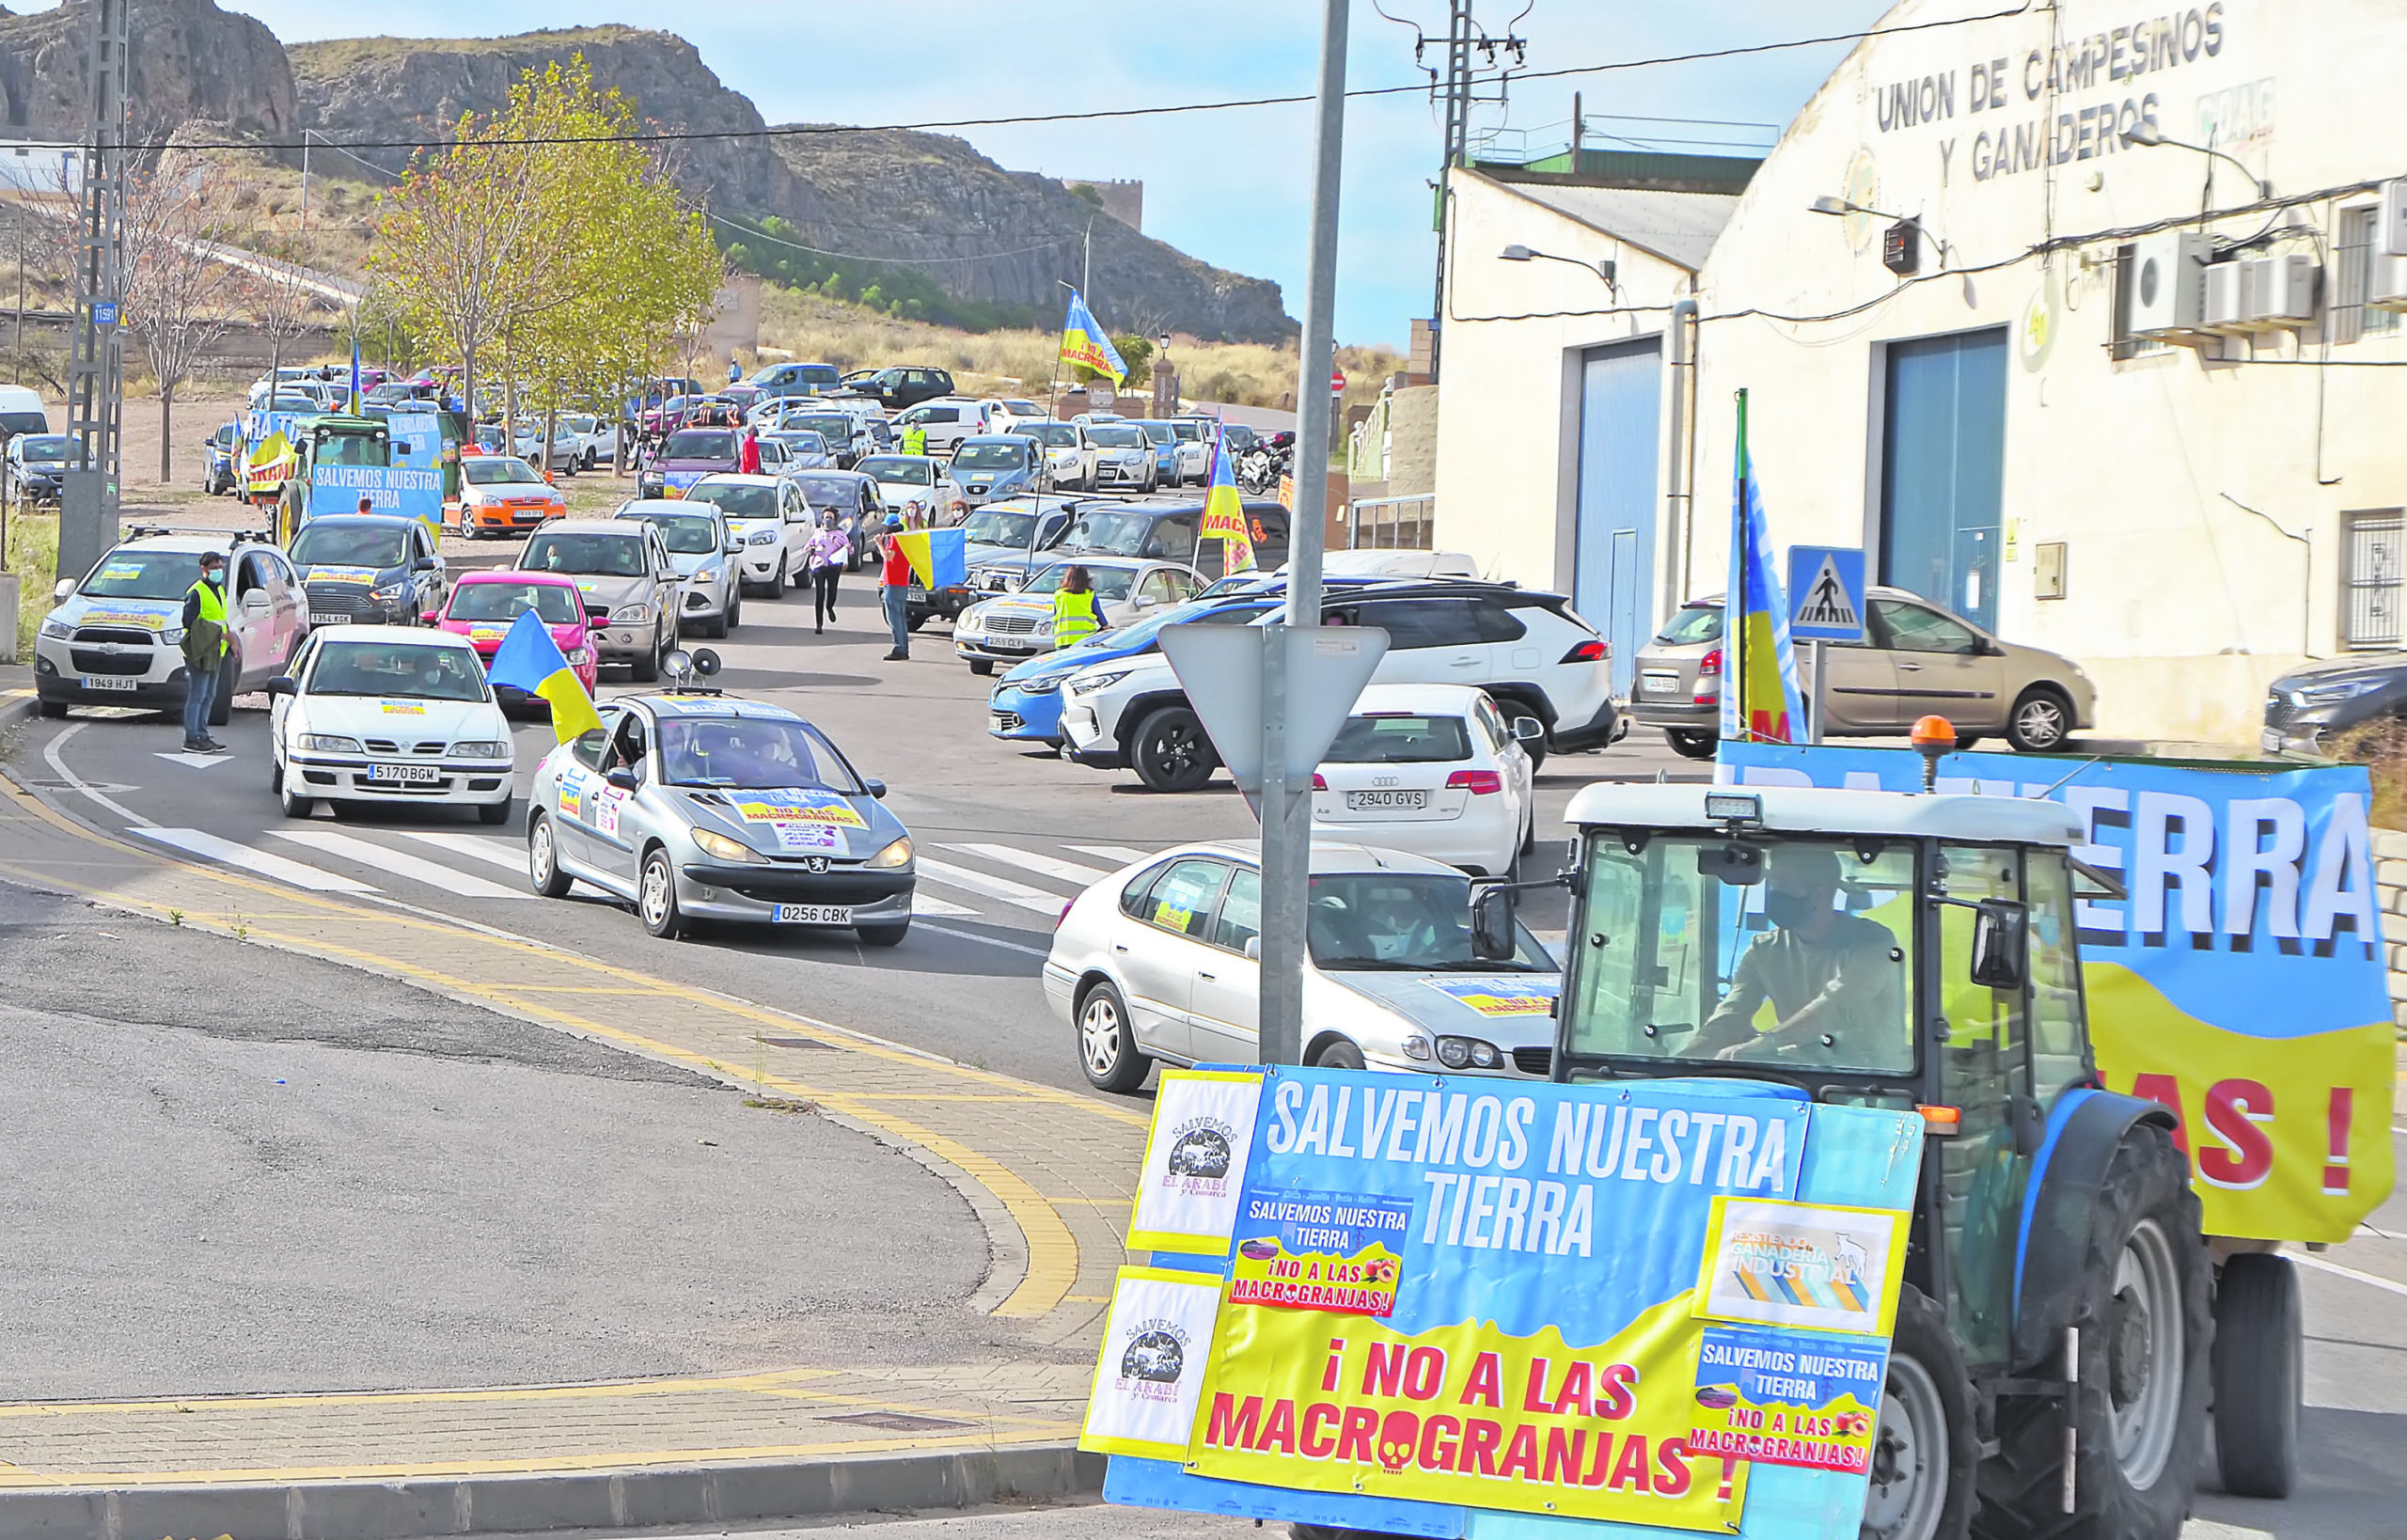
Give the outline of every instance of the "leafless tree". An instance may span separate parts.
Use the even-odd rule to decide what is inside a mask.
[[[161,403],[160,479],[172,479],[174,394],[196,371],[245,310],[251,274],[234,260],[233,179],[209,156],[169,151],[151,164],[130,170],[125,179],[122,323],[141,347],[157,385]]]

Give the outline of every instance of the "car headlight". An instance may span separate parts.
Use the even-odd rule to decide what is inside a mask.
[[[306,733],[299,736],[298,745],[302,751],[330,753],[362,753],[360,745],[356,739],[348,736],[310,734]]]
[[[1437,1040],[1436,1054],[1439,1062],[1447,1067],[1459,1069],[1467,1067],[1494,1068],[1502,1062],[1502,1053],[1492,1045],[1483,1040],[1452,1036],[1441,1036]]]
[[[1082,696],[1099,692],[1125,679],[1132,670],[1118,670],[1069,682],[1066,687],[1069,693]]]
[[[1406,1036],[1402,1042],[1402,1050],[1407,1057],[1418,1061],[1427,1061],[1431,1056],[1431,1046],[1428,1037],[1416,1033]]]
[[[46,619],[41,622],[39,633],[42,636],[55,639],[66,639],[71,636],[74,628],[72,624],[65,621],[56,619]]]
[[[1030,694],[1040,695],[1058,691],[1067,675],[1059,673],[1054,673],[1010,684],[1009,687]]]
[[[164,628],[160,634],[162,642],[168,645],[180,645],[185,637],[185,629],[180,626]]]
[[[758,853],[743,841],[705,829],[694,829],[691,834],[695,843],[707,855],[716,859],[734,862],[750,862],[762,859]]]
[[[908,836],[896,839],[880,851],[865,864],[871,869],[894,869],[905,866],[911,862],[914,853],[912,841]]]
[[[752,530],[747,537],[747,545],[757,546],[775,545],[778,542],[778,531],[769,527]]]
[[[409,591],[411,585],[405,580],[372,589],[370,597],[376,601],[389,602],[401,597]]]
[[[508,756],[507,746],[499,741],[461,741],[451,745],[451,755],[456,758],[478,760],[498,760]]]
[[[583,665],[590,661],[590,655],[588,650],[581,648],[568,651],[565,654],[566,661],[573,666]]]
[[[611,613],[610,619],[613,623],[641,623],[651,620],[651,606],[641,603],[620,606]]]
[[[717,564],[714,563],[699,568],[689,580],[697,583],[708,584],[716,582],[721,574],[721,570]]]
[[[2367,678],[2303,687],[2293,692],[2292,699],[2295,704],[2302,706],[2339,703],[2384,688],[2388,681],[2376,678]]]

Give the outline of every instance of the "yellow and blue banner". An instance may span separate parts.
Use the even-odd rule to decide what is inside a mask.
[[[2087,832],[2070,857],[2119,879],[2125,897],[2083,897],[2071,905],[2082,956],[2078,986],[2104,1089],[2162,1102],[2181,1120],[2176,1140],[2190,1161],[2208,1234],[2338,1243],[2387,1199],[2395,1181],[2391,1123],[2396,1041],[2369,824],[2370,780],[2362,766],[2267,770],[1962,752],[1939,762],[1938,793],[2047,798],[2074,809]],[[1723,741],[1718,778],[1738,783],[1919,791],[1922,761],[1911,750],[1753,745]],[[2033,914],[2035,984],[2071,995],[2075,980],[2048,974],[2065,941],[2059,920],[2042,909]],[[1723,946],[1722,966],[1734,965],[1736,937]]]
[[[1241,495],[1235,484],[1224,440],[1215,442],[1211,477],[1199,533],[1201,539],[1220,538],[1224,542],[1224,573],[1229,574],[1254,569],[1255,558]]]
[[[347,410],[349,415],[357,416],[362,413],[363,398],[361,383],[361,359],[357,339],[355,336],[352,343]]]
[[[1125,379],[1127,368],[1108,336],[1088,308],[1082,295],[1073,291],[1067,306],[1060,355],[1063,362],[1107,375],[1117,385]]]
[[[565,743],[602,726],[596,708],[540,615],[531,609],[521,611],[487,667],[488,678],[495,685],[513,687],[548,702],[557,740]]]
[[[1772,559],[1762,502],[1748,449],[1746,391],[1738,392],[1738,432],[1728,587],[1725,592],[1720,735],[1723,742],[1800,742],[1805,721],[1789,627],[1789,612]]]
[[[962,586],[968,582],[966,526],[954,526],[946,528],[905,530],[891,537],[907,559],[916,577],[928,591]]]

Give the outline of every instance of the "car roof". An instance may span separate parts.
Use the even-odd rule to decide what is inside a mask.
[[[693,486],[715,485],[759,486],[773,488],[782,484],[782,478],[760,474],[724,472],[706,475],[696,481]],[[677,499],[637,499],[643,502],[675,502]]]
[[[532,533],[556,533],[560,532],[623,536],[628,534],[623,523],[614,516],[587,516],[555,520],[538,526]]]
[[[715,504],[703,499],[698,506],[685,499],[632,499],[613,513],[611,519],[647,518],[656,515],[684,514],[699,517],[721,516],[724,512]]]
[[[565,574],[511,568],[476,569],[461,572],[456,577],[454,587],[493,582],[533,583],[574,589],[574,577]]]
[[[2082,818],[2066,804],[2026,797],[1921,794],[1880,791],[1784,786],[1723,786],[1599,782],[1581,789],[1571,800],[1565,822],[1578,825],[1675,827],[1718,830],[1728,825],[1707,813],[1707,797],[1754,798],[1757,811],[1752,826],[1779,832],[1845,836],[1864,834],[2038,843],[2066,846],[2086,842]]]
[[[789,720],[807,723],[807,719],[787,706],[716,693],[700,693],[671,689],[655,692],[641,692],[615,698],[621,702],[640,702],[659,715],[699,718],[731,718]]]
[[[1309,872],[1315,874],[1391,872],[1462,878],[1461,870],[1418,855],[1349,841],[1314,839],[1310,847]],[[1257,867],[1261,861],[1259,839],[1199,841],[1157,852],[1147,864],[1183,856],[1211,856]]]
[[[236,544],[239,532],[229,530],[221,535],[188,533],[137,534],[119,541],[111,550],[131,548],[197,554],[209,551],[226,554]],[[238,543],[275,549],[261,535],[250,534]]]
[[[1377,713],[1416,713],[1427,715],[1468,715],[1487,691],[1475,686],[1436,684],[1390,683],[1366,685],[1358,697],[1354,715]]]
[[[1025,438],[1029,435],[1015,432],[966,435],[959,443],[959,447],[982,444],[1003,444]]]
[[[423,526],[421,521],[407,514],[349,513],[314,516],[304,524],[300,532],[321,526],[379,527],[391,526]]]
[[[354,624],[326,628],[329,640],[355,641],[360,640],[430,647],[468,647],[468,641],[457,633],[432,627],[410,627],[378,624]]]

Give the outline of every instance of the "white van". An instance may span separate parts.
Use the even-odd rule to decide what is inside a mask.
[[[19,385],[0,385],[0,443],[22,433],[43,433],[50,431],[50,423],[43,404],[36,390]]]

